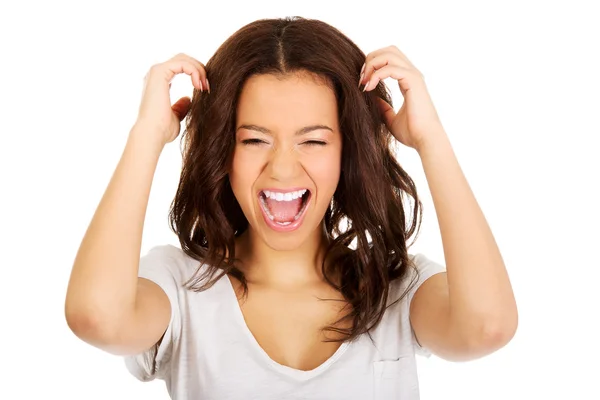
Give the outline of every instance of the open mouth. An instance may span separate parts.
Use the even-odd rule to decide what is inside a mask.
[[[259,192],[259,201],[263,212],[272,224],[281,227],[289,226],[298,222],[305,212],[311,196],[310,190],[306,189],[300,189],[300,190],[284,192],[285,191],[273,191],[265,190]]]

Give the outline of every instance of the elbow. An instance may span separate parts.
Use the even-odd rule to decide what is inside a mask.
[[[482,322],[479,326],[465,341],[468,352],[471,356],[470,359],[475,359],[483,357],[492,353],[506,346],[513,338],[516,333],[518,325],[518,318],[516,313],[509,317],[489,320]]]
[[[476,342],[476,346],[489,351],[490,353],[500,349],[508,344],[513,338],[517,329],[517,324],[515,320],[515,323],[506,323],[496,324],[496,323],[487,325],[483,328],[478,342]]]
[[[75,309],[67,304],[65,307],[65,316],[66,322],[69,328],[78,338],[91,345],[100,348],[107,348],[112,344],[117,336],[117,328],[118,324],[110,322],[110,318],[103,317],[103,313],[97,310],[87,310]]]

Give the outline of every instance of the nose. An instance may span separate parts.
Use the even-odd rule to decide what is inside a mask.
[[[298,176],[301,169],[300,162],[296,151],[294,151],[293,146],[289,147],[287,146],[273,149],[267,166],[270,177],[275,180],[282,182],[289,182],[294,180]]]

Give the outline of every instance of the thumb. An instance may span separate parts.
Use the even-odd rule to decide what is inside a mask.
[[[391,127],[396,115],[392,106],[387,103],[386,101],[381,98],[377,97],[377,103],[382,115],[384,122],[388,128],[389,129],[391,130]]]
[[[190,98],[186,96],[181,98],[171,106],[172,111],[173,111],[179,120],[181,122],[185,117],[189,111],[189,110],[191,106],[191,100]]]

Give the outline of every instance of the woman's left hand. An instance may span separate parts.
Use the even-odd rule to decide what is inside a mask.
[[[363,91],[369,91],[376,87],[379,81],[389,77],[397,80],[402,94],[404,98],[404,102],[397,115],[390,105],[380,98],[377,99],[387,127],[397,140],[407,146],[418,150],[434,136],[444,131],[442,125],[425,84],[423,75],[396,46],[391,46],[368,53],[358,85],[365,84]]]

